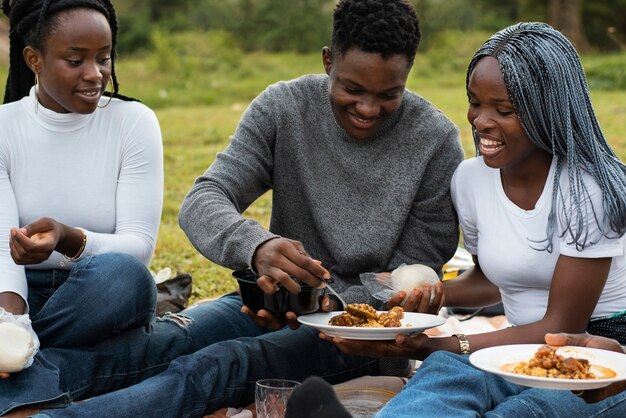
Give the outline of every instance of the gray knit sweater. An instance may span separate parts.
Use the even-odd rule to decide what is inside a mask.
[[[389,271],[402,264],[424,263],[438,271],[453,254],[458,244],[458,228],[449,190],[451,176],[463,157],[458,130],[442,113],[426,100],[407,90],[404,94],[401,106],[379,129],[375,136],[365,140],[357,140],[349,136],[334,119],[328,95],[328,79],[326,75],[307,75],[294,80],[271,85],[254,100],[244,114],[228,146],[203,175],[198,178],[183,202],[178,221],[197,250],[213,262],[234,269],[250,267],[255,248],[267,240],[279,236],[301,241],[311,256],[322,261],[335,281],[334,288],[340,292],[346,301],[379,304],[360,283],[359,273]],[[256,199],[271,188],[273,195],[270,231],[266,231],[256,221],[242,217],[241,213]]]

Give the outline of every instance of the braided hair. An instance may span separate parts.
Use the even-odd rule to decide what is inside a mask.
[[[332,50],[342,54],[346,53],[350,48],[355,47],[365,52],[378,53],[385,59],[393,55],[400,54],[406,55],[412,65],[421,36],[418,19],[412,6],[407,0],[340,0],[334,11],[333,19]]]
[[[25,47],[30,46],[37,50],[44,51],[46,38],[55,28],[57,13],[65,10],[77,8],[87,8],[96,10],[104,15],[110,26],[112,37],[111,66],[111,79],[113,86],[113,93],[105,92],[105,95],[119,98],[123,100],[136,100],[131,98],[118,94],[119,87],[115,71],[115,50],[118,28],[115,11],[110,0],[12,0],[2,0],[2,11],[9,17],[10,27],[10,53],[9,57],[10,63],[5,92],[4,103],[16,101],[28,95],[30,88],[34,85],[35,77],[33,73],[27,65],[22,54]]]
[[[588,242],[589,225],[587,220],[594,219],[603,235],[612,238],[622,237],[626,230],[626,167],[618,158],[605,139],[594,112],[584,71],[576,50],[564,35],[545,23],[523,22],[511,26],[495,34],[480,47],[471,60],[467,71],[466,84],[478,60],[485,56],[491,56],[498,60],[510,100],[523,128],[531,141],[538,147],[556,157],[556,173],[553,186],[552,205],[547,227],[547,238],[537,243],[546,242],[545,250],[552,251],[552,237],[557,212],[566,218],[569,224],[563,234],[568,236],[579,251],[594,242]],[[584,202],[589,199],[589,192],[582,178],[583,171],[589,173],[596,181],[602,191],[604,219],[598,218],[600,212],[592,206],[588,214]],[[565,160],[568,166],[569,200],[564,201],[560,183],[560,173]],[[561,206],[557,208],[557,197],[561,197]],[[611,231],[605,230],[607,222]]]

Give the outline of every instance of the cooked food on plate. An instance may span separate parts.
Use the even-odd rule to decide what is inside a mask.
[[[595,379],[598,377],[591,369],[597,369],[601,372],[599,377],[610,377],[611,372],[614,376],[616,374],[609,369],[590,364],[589,360],[583,358],[567,357],[557,353],[558,347],[547,345],[543,345],[538,349],[533,357],[527,361],[505,364],[501,370],[515,373],[538,377],[566,379]]]
[[[391,309],[387,312],[378,313],[371,305],[365,304],[348,304],[344,313],[331,317],[328,325],[339,326],[379,328],[388,327],[401,327],[401,320],[404,316],[404,311],[401,306],[397,306]]]

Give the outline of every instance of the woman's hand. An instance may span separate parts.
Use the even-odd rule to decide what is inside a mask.
[[[557,346],[569,345],[601,349],[623,353],[624,352],[619,342],[608,338],[586,334],[571,334],[562,333],[558,334],[545,334],[545,342],[550,345]],[[573,392],[578,396],[582,398],[589,403],[594,403],[605,399],[610,396],[620,393],[626,389],[626,382],[623,381],[614,383],[608,386],[598,389],[579,392]]]
[[[329,336],[324,333],[319,333],[320,338],[334,344],[343,352],[347,354],[378,358],[387,357],[418,359],[425,357],[426,348],[429,344],[429,337],[424,334],[419,334],[415,336],[409,336],[401,334],[397,335],[394,341],[383,341],[355,340]]]
[[[9,244],[12,257],[16,264],[26,265],[29,264],[38,264],[48,259],[53,251],[57,251],[68,256],[76,256],[78,252],[83,250],[83,232],[79,229],[70,227],[48,217],[43,217],[21,228],[12,228],[10,235]]]
[[[608,338],[585,333],[579,334],[571,334],[565,333],[553,334],[549,333],[545,335],[545,340],[548,345],[559,346],[569,345],[600,349],[622,353],[624,353],[622,347],[618,341]]]
[[[265,242],[257,247],[252,261],[255,269],[260,276],[257,282],[264,292],[270,294],[276,291],[279,282],[291,293],[299,293],[300,285],[294,281],[291,276],[295,277],[302,282],[319,288],[324,280],[330,279],[330,274],[319,262],[310,257],[300,242],[284,238],[275,238]]]
[[[63,229],[62,225],[52,218],[44,217],[19,229],[15,228],[11,228],[10,235],[9,244],[11,255],[15,263],[21,265],[34,264],[38,264],[48,259],[57,246],[62,237]]]
[[[437,315],[445,301],[442,281],[435,284],[434,288],[429,285],[426,285],[422,288],[414,288],[407,297],[406,292],[400,291],[391,297],[387,304],[389,308],[401,305],[406,312],[415,312],[432,314]],[[434,291],[434,296],[431,303],[431,295]]]

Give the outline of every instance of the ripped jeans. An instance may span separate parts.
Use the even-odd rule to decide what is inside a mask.
[[[168,315],[155,320],[156,286],[148,269],[133,257],[123,254],[112,253],[88,257],[80,261],[70,270],[26,270],[29,289],[28,300],[31,320],[41,342],[41,346],[32,366],[21,372],[12,374],[8,379],[0,380],[0,416],[20,406],[42,407],[65,406],[71,402],[126,387],[163,371],[174,358],[193,352],[204,346],[206,341],[194,338],[194,314]]]

